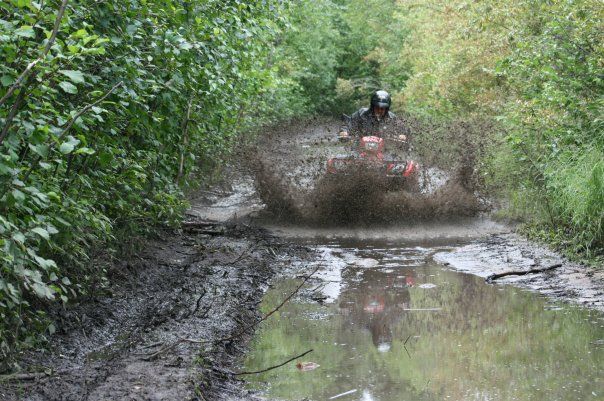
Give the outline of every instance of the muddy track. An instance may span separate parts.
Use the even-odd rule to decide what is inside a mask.
[[[358,198],[359,191],[354,190],[342,199],[330,195],[344,193],[320,186],[325,159],[332,153],[334,122],[311,121],[301,125],[289,127],[289,135],[268,136],[258,163],[250,163],[251,169],[235,169],[224,187],[201,192],[195,197],[182,231],[166,231],[160,240],[152,241],[133,260],[121,262],[111,270],[112,284],[106,294],[54,312],[59,332],[54,335],[47,349],[24,354],[21,359],[22,375],[0,382],[0,400],[232,400],[253,399],[236,376],[253,330],[227,341],[217,341],[230,337],[260,320],[259,304],[275,273],[290,272],[293,276],[301,273],[289,267],[311,266],[321,258],[313,250],[284,241],[297,239],[353,238],[357,241],[376,239],[405,244],[442,242],[453,247],[457,239],[468,245],[435,255],[435,260],[459,270],[482,276],[509,270],[528,269],[562,263],[561,268],[545,273],[496,280],[537,290],[553,298],[576,302],[602,311],[604,275],[567,262],[557,255],[510,233],[510,228],[501,226],[484,217],[472,217],[484,204],[473,192],[461,191],[468,197],[449,199],[460,192],[431,193],[409,199],[406,194],[390,194],[376,201],[377,215],[369,221],[351,219],[350,213],[361,218],[363,214],[349,199]],[[408,215],[413,219],[404,223],[392,216],[408,212],[415,205],[417,213]],[[267,227],[282,236],[277,238],[264,229],[252,227],[241,222]],[[327,224],[317,224],[317,218],[327,218]],[[467,217],[442,221],[451,215]],[[315,208],[309,201],[321,203]]]
[[[115,280],[109,295],[87,301],[58,314],[60,332],[53,337],[49,350],[25,354],[21,362],[22,375],[0,384],[0,399],[5,400],[200,400],[245,396],[233,372],[251,334],[247,333],[228,341],[214,342],[240,332],[259,318],[258,305],[271,277],[292,262],[310,256],[306,249],[285,244],[262,230],[240,225],[208,224],[194,220],[186,223],[184,233],[166,233],[165,239],[150,243],[135,260],[115,267],[121,278]],[[182,339],[202,340],[205,344],[182,342]]]

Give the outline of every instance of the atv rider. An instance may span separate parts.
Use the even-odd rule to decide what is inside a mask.
[[[387,125],[393,125],[396,118],[395,114],[389,111],[391,104],[391,97],[388,92],[381,90],[374,92],[371,98],[370,108],[362,108],[355,112],[346,123],[342,126],[338,135],[340,140],[347,140],[351,137],[358,137],[368,135],[383,137],[388,128]],[[403,142],[407,141],[407,136],[402,133],[395,137],[399,141]]]

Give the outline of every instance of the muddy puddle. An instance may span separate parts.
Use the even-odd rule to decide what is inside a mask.
[[[321,256],[315,263],[323,265],[301,291],[258,330],[242,370],[255,371],[277,365],[308,350],[314,350],[297,361],[261,374],[245,376],[249,387],[261,397],[272,400],[357,400],[361,401],[422,400],[604,400],[604,316],[601,312],[555,303],[528,291],[508,286],[487,285],[481,277],[451,270],[433,260],[435,254],[448,251],[457,245],[448,239],[402,245],[400,241],[368,240],[360,241],[348,238],[306,242],[317,250]],[[265,296],[262,306],[264,313],[272,310],[300,284],[300,278],[291,277],[278,280]],[[312,264],[304,266],[304,271],[312,271]]]

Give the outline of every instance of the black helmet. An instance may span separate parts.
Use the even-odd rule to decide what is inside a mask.
[[[387,92],[383,90],[378,90],[372,95],[371,100],[371,108],[376,107],[374,106],[382,107],[388,109],[390,108],[391,102],[391,97],[388,92]]]

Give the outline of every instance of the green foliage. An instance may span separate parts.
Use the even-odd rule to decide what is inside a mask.
[[[188,2],[143,0],[69,2],[52,38],[61,1],[38,2],[17,0],[0,2],[0,120],[2,132],[0,148],[0,318],[0,359],[4,360],[17,344],[32,344],[39,339],[35,332],[52,332],[55,328],[43,318],[45,306],[53,302],[65,302],[103,283],[104,270],[89,259],[92,253],[105,248],[109,252],[129,237],[147,233],[155,224],[177,224],[186,205],[181,188],[191,185],[228,154],[237,135],[246,125],[244,116],[258,112],[258,96],[276,82],[276,74],[265,67],[272,42],[284,25],[284,7],[275,1],[198,1]]]
[[[485,181],[505,195],[538,232],[543,232],[550,240],[589,257],[601,257],[604,246],[604,128],[603,33],[604,6],[600,0],[509,1],[421,0],[406,2],[391,0],[301,0],[296,2],[227,0],[162,1],[154,0],[68,1],[61,19],[56,19],[64,1],[0,0],[0,150],[0,357],[3,361],[16,344],[32,345],[54,329],[43,313],[49,304],[65,302],[105,284],[104,269],[90,258],[98,249],[110,254],[126,239],[148,233],[154,225],[177,224],[186,204],[182,191],[207,177],[227,159],[240,134],[265,123],[313,113],[348,113],[367,102],[370,92],[381,87],[394,93],[394,110],[438,120],[416,144],[431,147],[435,156],[447,154],[438,147],[451,139],[451,126],[469,135],[454,146],[491,144],[478,166]]]
[[[395,105],[418,116],[428,116],[441,121],[487,119],[495,129],[482,135],[492,143],[480,164],[483,175],[492,188],[507,196],[516,215],[551,234],[557,244],[592,258],[604,253],[604,241],[601,161],[604,150],[603,100],[604,84],[602,73],[604,4],[596,0],[547,1],[527,0],[470,2],[464,1],[419,0],[412,2],[397,2],[394,17],[407,32],[397,58],[386,51],[391,67],[378,69],[380,82],[388,82],[394,76],[409,76],[403,86],[394,88]]]

